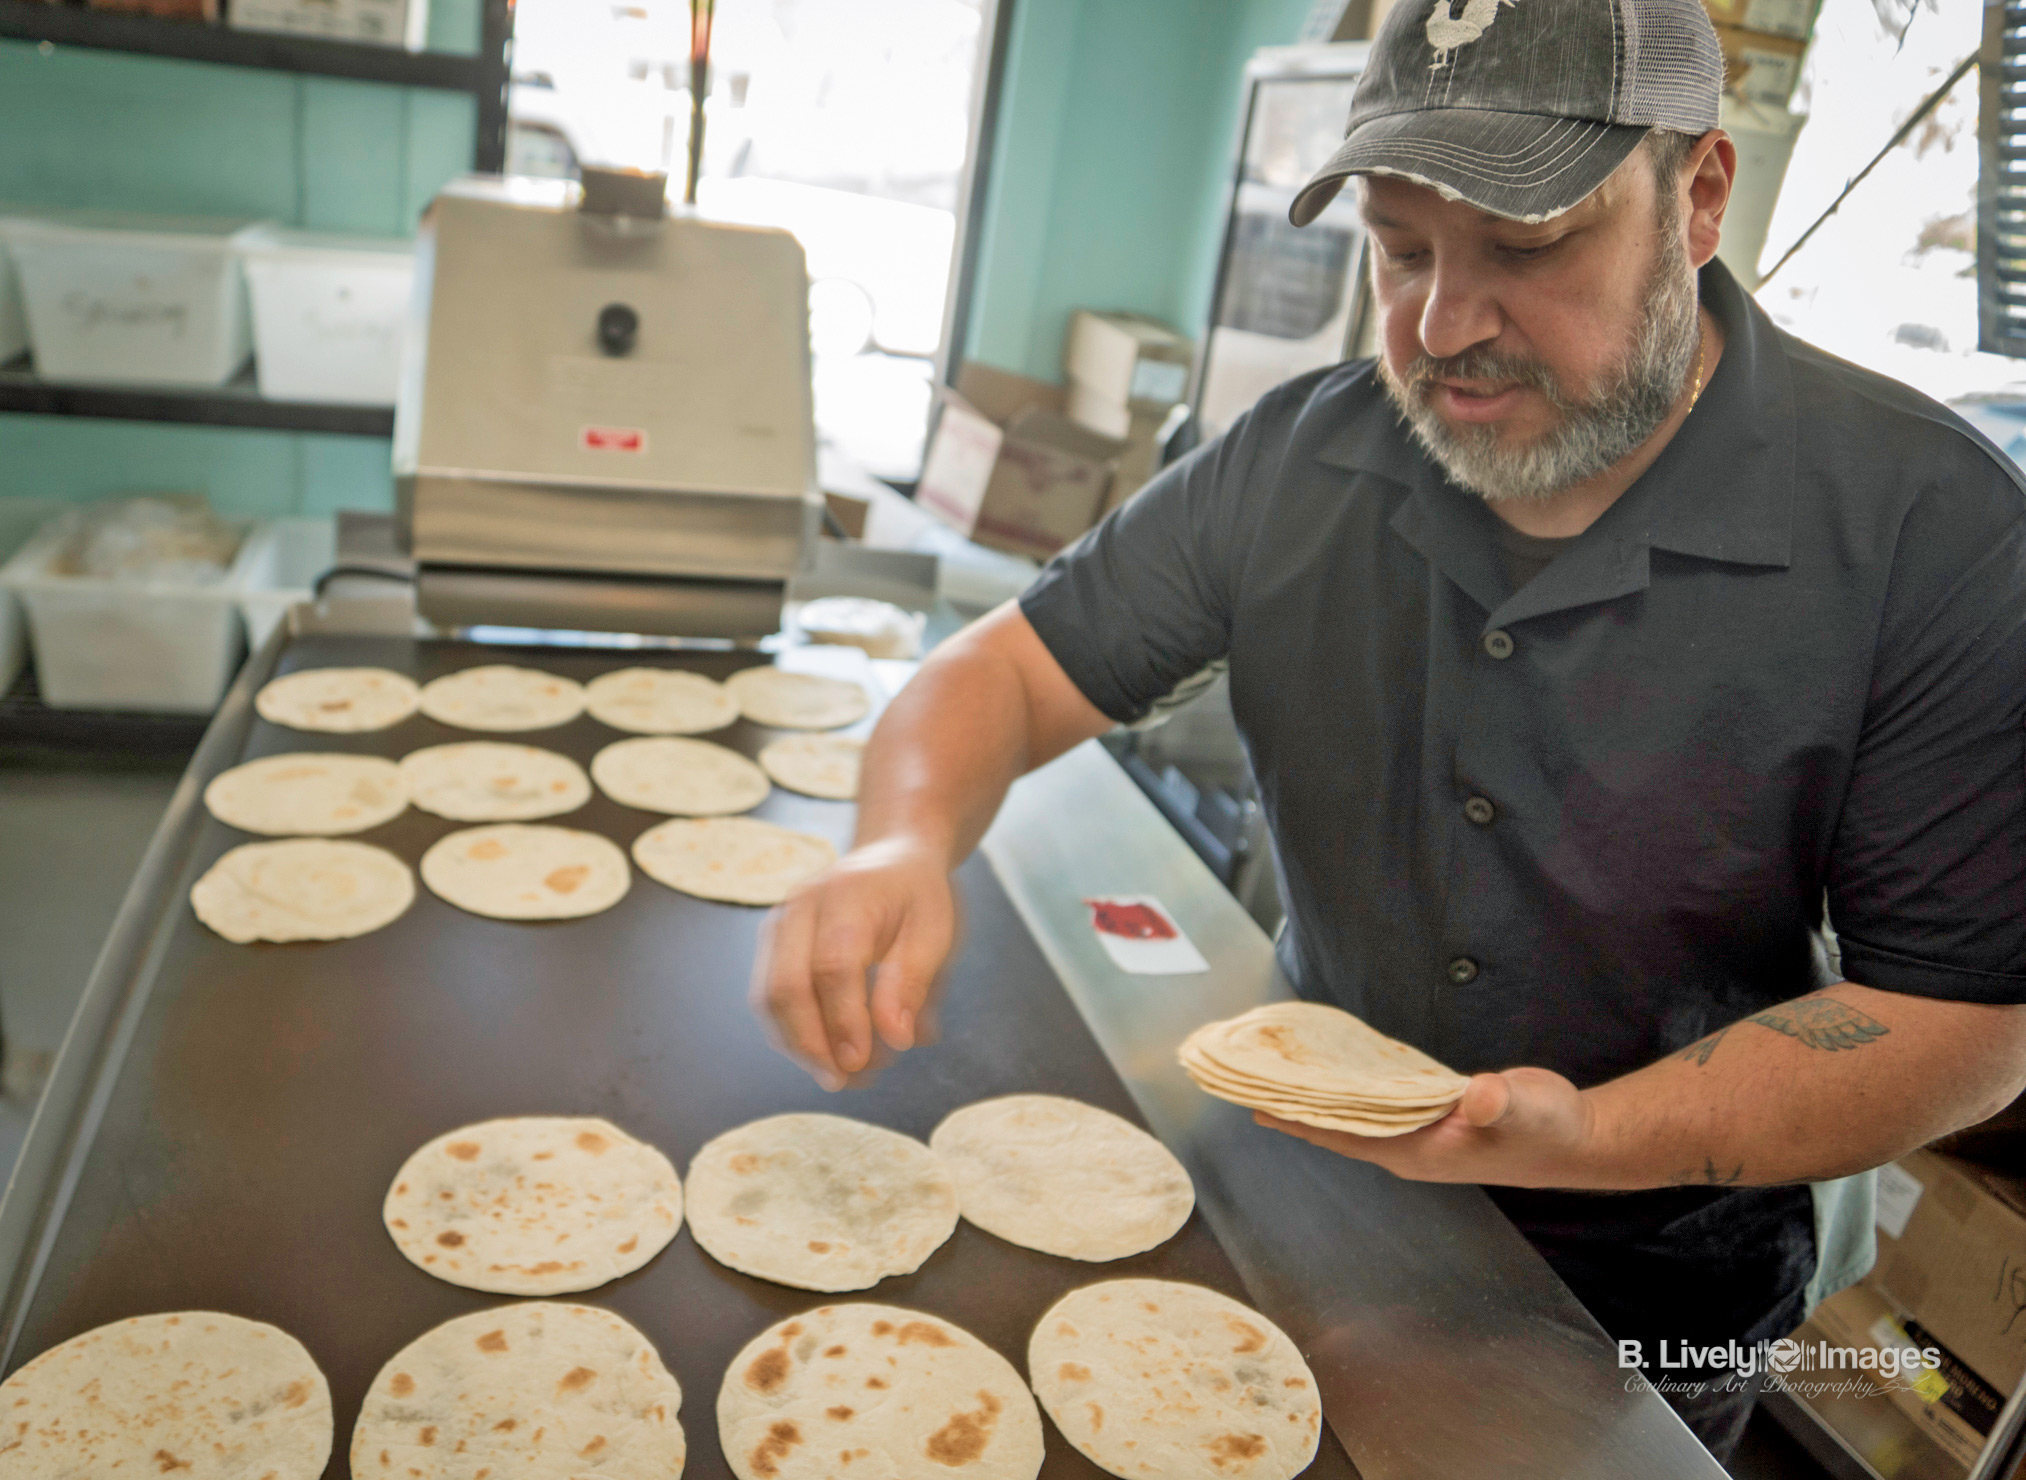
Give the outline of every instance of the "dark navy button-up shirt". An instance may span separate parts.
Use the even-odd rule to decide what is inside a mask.
[[[1212,659],[1229,658],[1232,701],[1270,820],[1290,918],[1282,955],[1303,995],[1338,1004],[1465,1072],[1540,1064],[1589,1087],[1652,1062],[1721,1026],[1833,980],[1823,914],[1834,924],[1844,976],[1873,988],[1972,1002],[2026,1002],[2026,502],[2018,472],[1960,420],[1906,387],[1840,362],[1779,332],[1720,265],[1703,271],[1702,297],[1727,334],[1723,356],[1699,403],[1644,477],[1516,591],[1491,510],[1451,484],[1405,433],[1367,361],[1307,376],[1272,391],[1225,436],[1182,461],[1049,566],[1021,606],[1081,692],[1111,717],[1128,721]],[[1773,1336],[1795,1320],[1814,1254],[1806,1189],[1679,1188],[1619,1196],[1503,1191],[1494,1195],[1616,1335]]]

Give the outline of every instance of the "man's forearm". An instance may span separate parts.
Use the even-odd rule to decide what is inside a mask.
[[[946,642],[890,704],[867,748],[861,774],[856,846],[892,843],[928,850],[951,869],[976,847],[1014,779],[1111,725],[1068,678],[1015,604],[1008,603]]]
[[[965,652],[928,664],[896,697],[883,716],[864,754],[854,846],[896,842],[933,849],[950,868],[969,854],[990,823],[1013,780],[1027,769],[1026,712],[1017,675],[1004,673],[991,653]]]
[[[2019,1008],[1936,1001],[1843,983],[1743,1018],[1667,1059],[1584,1093],[1593,1122],[1591,1186],[1625,1188],[1675,1184],[1759,1185],[1824,1179],[1863,1170],[1994,1113],[2018,1094],[2026,1077],[2026,1023]]]

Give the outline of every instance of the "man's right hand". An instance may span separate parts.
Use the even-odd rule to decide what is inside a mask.
[[[858,802],[857,847],[774,912],[764,928],[752,986],[753,1003],[780,1046],[833,1091],[871,1064],[877,1038],[892,1050],[906,1050],[920,1036],[934,981],[954,945],[957,923],[950,873],[980,841],[1013,780],[1112,724],[1076,688],[1013,602],[1008,603],[944,642],[888,706],[863,754]]]
[[[778,1047],[804,1065],[826,1089],[836,1090],[873,1061],[873,1034],[897,1052],[913,1047],[936,979],[956,940],[957,914],[947,859],[932,850],[894,840],[860,846],[796,893],[765,922],[752,985],[753,1005],[772,1030]]]

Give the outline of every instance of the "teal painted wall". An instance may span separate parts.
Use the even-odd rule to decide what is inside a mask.
[[[471,166],[476,124],[475,103],[461,95],[30,43],[0,40],[0,203],[259,218],[320,230],[406,237],[440,184]],[[0,496],[82,499],[130,489],[186,489],[205,492],[220,509],[237,514],[323,514],[338,508],[391,508],[390,449],[386,440],[0,414]],[[436,49],[469,53],[478,46],[479,0],[433,0],[429,40]]]
[[[1246,60],[1258,47],[1294,41],[1310,8],[1310,0],[1013,0],[1015,8],[1001,108],[1001,132],[983,220],[967,345],[969,357],[1038,378],[1056,381],[1068,316],[1077,307],[1128,309],[1165,319],[1198,336],[1207,321]]]

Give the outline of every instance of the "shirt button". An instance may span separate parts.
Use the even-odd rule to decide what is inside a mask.
[[[1479,965],[1470,957],[1458,957],[1448,963],[1447,974],[1450,980],[1457,985],[1466,985],[1474,981],[1479,973]]]
[[[1514,643],[1507,631],[1496,629],[1483,636],[1483,647],[1487,654],[1497,660],[1508,659],[1514,652]]]
[[[1481,796],[1473,796],[1466,801],[1463,807],[1464,814],[1469,821],[1480,826],[1487,825],[1493,821],[1496,814],[1494,805],[1487,799]]]

